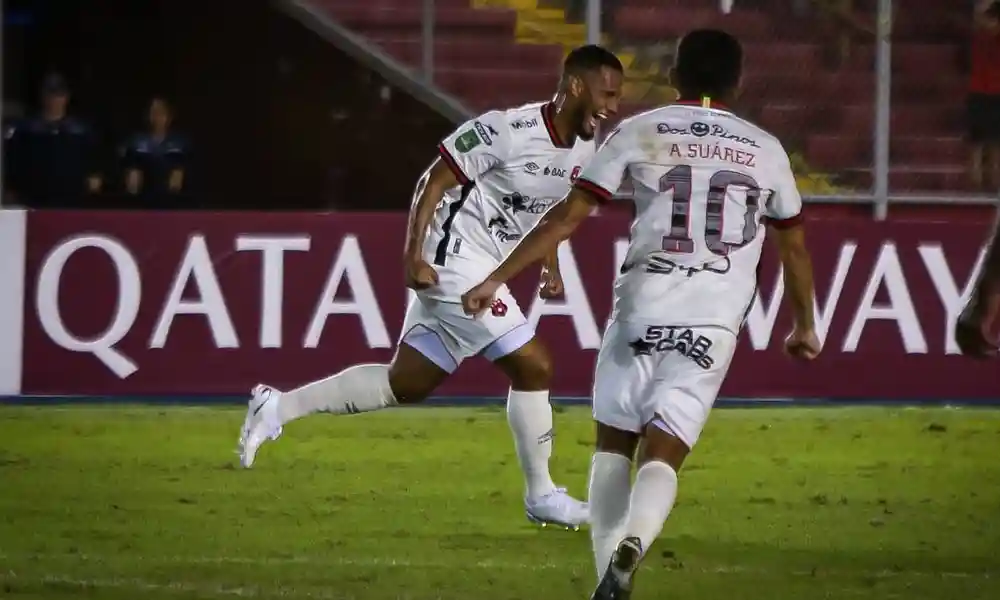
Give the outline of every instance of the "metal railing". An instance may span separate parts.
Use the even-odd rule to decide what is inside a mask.
[[[894,65],[894,13],[893,0],[878,0],[876,15],[860,15],[873,24],[874,39],[867,38],[859,45],[862,50],[875,49],[871,67],[854,65],[856,73],[872,79],[874,101],[849,98],[845,101],[870,102],[871,128],[869,132],[855,130],[833,133],[870,138],[871,157],[860,161],[870,161],[869,166],[856,165],[854,171],[864,170],[866,185],[852,185],[841,192],[808,194],[807,200],[812,202],[866,204],[872,205],[874,219],[885,219],[890,204],[946,204],[989,205],[998,203],[998,197],[993,194],[941,191],[938,185],[922,191],[919,184],[894,186],[891,177],[895,139],[891,127],[894,109],[893,85]],[[422,0],[421,49],[419,79],[430,86],[440,81],[436,74],[440,68],[441,55],[435,48],[446,47],[446,35],[434,26],[443,9],[433,0]],[[587,43],[600,43],[602,39],[602,12],[613,8],[608,1],[588,0],[585,12],[585,39]],[[479,9],[502,8],[519,8],[518,19],[524,18],[527,3],[501,0],[469,0],[472,6]],[[705,0],[705,5],[738,18],[740,11],[752,11],[754,5],[744,8],[740,6],[742,0]],[[772,92],[774,104],[784,104],[781,88]],[[777,29],[774,35],[779,40],[788,33]],[[957,71],[949,74],[953,79],[961,74]],[[804,156],[808,162],[810,156],[807,150]],[[786,43],[796,43],[790,36]],[[931,164],[928,170],[933,171],[936,167]],[[477,108],[473,106],[469,109],[476,113]],[[540,43],[537,39],[526,43]],[[461,92],[455,94],[461,101]],[[795,3],[789,0],[789,7]]]

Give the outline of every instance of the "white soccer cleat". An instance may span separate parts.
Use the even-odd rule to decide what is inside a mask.
[[[256,454],[261,445],[268,441],[278,439],[283,431],[277,412],[277,405],[282,393],[271,387],[259,384],[253,388],[247,412],[240,435],[238,451],[243,468],[250,468],[254,462]]]
[[[554,525],[575,531],[580,529],[580,526],[589,522],[589,508],[587,503],[578,500],[569,495],[565,488],[557,488],[556,490],[544,496],[537,498],[526,498],[525,503],[526,516],[529,520],[544,527],[548,525]]]

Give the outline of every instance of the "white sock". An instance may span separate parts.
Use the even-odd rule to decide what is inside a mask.
[[[508,422],[514,437],[516,449],[526,484],[526,497],[537,498],[551,493],[556,489],[549,473],[549,460],[552,452],[553,420],[548,391],[518,391],[511,389],[508,396],[507,407]]]
[[[654,460],[646,463],[639,468],[632,488],[624,537],[638,537],[641,542],[644,555],[658,536],[674,504],[677,492],[678,478],[673,468],[663,462]]]
[[[625,521],[628,513],[630,484],[632,461],[623,455],[605,452],[594,452],[592,459],[589,480],[589,490],[588,499],[591,523],[590,522],[591,537],[598,579],[602,578],[617,544],[624,536]]]
[[[277,408],[280,421],[284,424],[304,416],[320,412],[327,412],[335,414],[351,414],[379,410],[396,404],[396,400],[389,385],[388,375],[389,365],[377,364],[365,364],[351,367],[325,379],[310,383],[281,395]]]

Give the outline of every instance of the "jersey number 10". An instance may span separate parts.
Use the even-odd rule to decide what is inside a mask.
[[[731,249],[745,246],[755,239],[758,227],[756,216],[760,206],[761,189],[753,177],[740,172],[721,170],[711,176],[705,204],[705,221],[704,240],[709,251],[718,256],[727,256]],[[691,236],[690,227],[692,192],[692,168],[687,165],[680,165],[672,169],[659,179],[659,193],[672,192],[671,219],[670,235],[662,238],[662,249],[667,252],[684,253],[694,253],[694,242]],[[737,241],[728,241],[723,239],[725,201],[729,187],[739,187],[745,189],[746,201],[741,239]]]

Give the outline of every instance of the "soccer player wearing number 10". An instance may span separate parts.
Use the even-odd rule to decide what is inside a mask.
[[[742,47],[731,35],[712,29],[689,32],[679,43],[672,75],[681,101],[629,118],[610,134],[562,204],[556,205],[493,273],[462,298],[467,313],[482,312],[501,285],[570,235],[598,203],[609,201],[625,174],[634,182],[635,213],[627,255],[616,283],[614,311],[598,354],[593,392],[593,414],[597,423],[596,450],[592,458],[589,495],[592,541],[599,582],[593,599],[620,600],[630,597],[633,573],[662,528],[674,502],[682,463],[699,438],[734,354],[737,337],[755,295],[756,275],[767,223],[777,242],[795,325],[785,348],[797,358],[814,359],[821,349],[814,332],[812,272],[801,223],[802,204],[784,148],[774,137],[734,114],[727,106],[735,97],[742,70]],[[641,440],[637,474],[631,483],[632,461]]]
[[[548,390],[552,371],[550,357],[508,289],[499,290],[488,314],[476,320],[465,315],[460,295],[490,273],[551,206],[563,198],[582,168],[595,154],[594,132],[600,120],[616,114],[622,86],[622,65],[612,52],[590,44],[576,49],[565,58],[559,91],[552,101],[486,113],[464,124],[440,143],[439,157],[418,184],[410,214],[405,260],[407,285],[417,293],[406,313],[400,342],[391,364],[356,365],[332,376],[283,393],[263,384],[254,389],[238,444],[243,466],[251,467],[260,445],[279,436],[285,423],[315,413],[351,414],[422,402],[467,359],[479,355],[495,363],[511,380],[506,410],[525,480],[525,514],[532,522],[577,528],[588,520],[587,505],[554,484],[548,471],[553,437],[553,419]],[[543,272],[542,298],[556,296],[561,288],[554,248]]]

